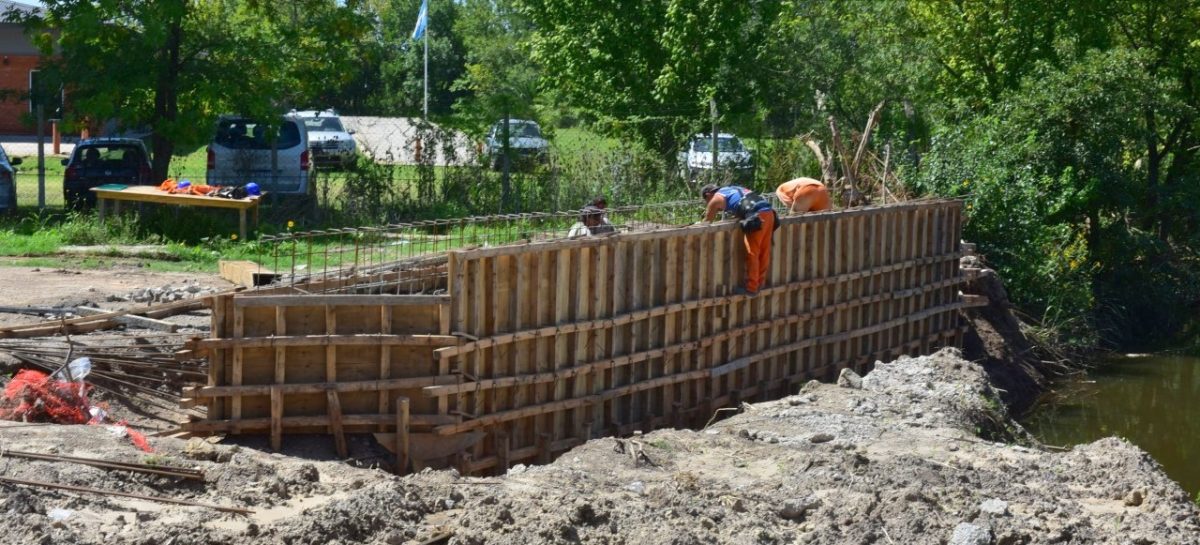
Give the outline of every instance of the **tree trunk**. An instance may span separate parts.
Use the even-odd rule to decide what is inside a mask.
[[[152,171],[156,182],[167,178],[174,147],[174,142],[162,132],[161,127],[170,125],[176,120],[178,113],[178,76],[180,61],[180,48],[182,36],[182,11],[176,14],[178,18],[172,21],[162,50],[155,94],[155,104],[154,119],[152,124],[155,128],[152,139],[153,154]]]
[[[1157,232],[1160,217],[1159,204],[1159,183],[1162,158],[1160,153],[1155,115],[1153,110],[1147,109],[1144,113],[1146,124],[1147,164],[1147,184],[1146,207],[1146,216],[1143,227],[1152,232]]]

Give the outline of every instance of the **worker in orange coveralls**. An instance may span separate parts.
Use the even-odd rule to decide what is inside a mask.
[[[776,190],[776,194],[782,204],[793,214],[830,210],[831,206],[830,196],[827,187],[821,182],[811,178],[801,177],[782,183]]]
[[[728,186],[720,188],[710,184],[701,189],[702,197],[707,204],[705,221],[714,221],[720,213],[725,212],[737,217],[742,228],[746,253],[746,285],[734,287],[734,293],[755,296],[764,284],[770,261],[771,241],[773,232],[778,225],[778,219],[768,200],[746,188],[738,186]]]

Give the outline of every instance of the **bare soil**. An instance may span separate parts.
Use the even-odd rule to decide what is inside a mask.
[[[145,288],[194,283],[203,287],[223,290],[233,288],[232,284],[213,274],[193,273],[148,272],[133,266],[120,266],[109,270],[19,267],[0,267],[0,305],[9,306],[54,308],[58,307],[97,306],[107,309],[122,310],[137,307],[139,303],[109,301],[110,296],[126,297],[136,290]],[[0,313],[0,327],[42,322],[47,318],[31,315]],[[192,324],[185,320],[172,319],[182,324]],[[207,320],[195,321],[200,325]]]
[[[796,395],[777,401],[743,406],[740,413],[700,431],[663,430],[627,439],[602,438],[585,443],[546,467],[516,467],[503,477],[464,478],[451,471],[430,471],[399,478],[380,470],[331,460],[308,459],[201,440],[151,439],[157,453],[147,456],[99,426],[25,426],[0,422],[0,442],[5,448],[200,468],[206,472],[206,482],[197,483],[58,462],[36,462],[0,457],[0,475],[253,508],[251,516],[109,496],[41,489],[0,483],[0,510],[7,524],[0,543],[181,545],[250,542],[266,544],[416,544],[442,535],[449,544],[698,544],[702,543],[973,544],[1179,544],[1200,542],[1200,511],[1146,453],[1115,437],[1061,452],[1039,448],[1008,415],[983,369],[948,349],[932,356],[882,364],[861,380],[848,375],[837,385],[809,383]],[[367,438],[356,438],[352,456],[372,448]]]

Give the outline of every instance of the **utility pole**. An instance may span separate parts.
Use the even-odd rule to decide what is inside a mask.
[[[711,135],[711,146],[712,160],[710,172],[710,178],[715,180],[719,166],[718,159],[718,126],[717,122],[718,116],[717,104],[715,98],[710,98],[710,110],[712,126]]]
[[[38,206],[39,210],[44,210],[46,206],[45,181],[45,156],[44,152],[45,138],[45,129],[44,102],[40,97],[36,106],[37,126],[38,171]]]
[[[511,187],[511,171],[510,124],[509,109],[506,105],[503,111],[502,140],[502,184],[501,213],[505,213],[510,211]]]

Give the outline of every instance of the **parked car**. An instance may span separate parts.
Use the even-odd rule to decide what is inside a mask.
[[[76,145],[70,157],[61,161],[66,168],[63,183],[64,201],[68,207],[77,209],[94,207],[96,203],[95,194],[89,189],[106,184],[137,185],[154,185],[158,183],[153,177],[148,154],[142,141],[134,138],[95,138],[84,140]]]
[[[308,133],[309,145],[313,162],[317,164],[332,164],[344,167],[354,164],[357,148],[356,143],[353,137],[354,131],[345,129],[336,111],[332,110],[324,111],[301,111],[292,113],[302,120]]]
[[[753,153],[735,135],[719,132],[717,139],[717,170],[730,172],[736,180],[745,180],[753,177],[754,167]],[[700,174],[711,174],[713,170],[712,134],[697,134],[690,138],[686,146],[678,155],[681,176],[688,180],[695,180]]]
[[[549,159],[549,144],[543,136],[540,126],[534,121],[515,119],[509,119],[509,147],[512,159],[515,165],[545,164]],[[503,165],[504,144],[503,140],[504,120],[495,123],[489,131],[485,141],[485,155],[493,169],[501,169]]]
[[[15,166],[21,164],[21,158],[9,158],[2,148],[0,148],[0,213],[12,213],[16,211],[17,207],[16,174]]]
[[[297,116],[289,114],[281,117],[273,136],[267,125],[257,120],[238,116],[222,116],[217,123],[215,136],[207,150],[207,173],[206,180],[209,185],[241,185],[254,182],[264,191],[280,195],[308,195],[310,191],[310,152],[306,126]]]

